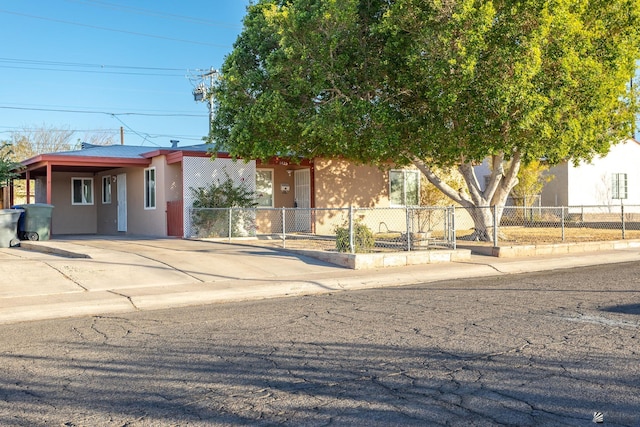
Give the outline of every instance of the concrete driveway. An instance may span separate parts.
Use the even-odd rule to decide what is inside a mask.
[[[175,239],[97,236],[80,237],[74,236],[39,242],[23,242],[23,248],[0,249],[0,321],[25,320],[102,312],[194,304],[208,301],[224,292],[228,299],[241,299],[238,293],[273,292],[273,285],[280,288],[278,294],[294,289],[298,283],[339,274],[346,269],[311,258],[255,246]]]
[[[2,264],[5,268],[0,267],[4,277],[14,276],[12,283],[24,285],[33,282],[40,283],[46,275],[48,282],[58,283],[57,278],[73,287],[81,287],[88,290],[114,289],[135,287],[228,281],[281,279],[343,270],[334,265],[311,258],[250,245],[233,245],[224,243],[175,239],[137,238],[121,238],[105,236],[77,237],[73,236],[41,242],[23,242],[24,249],[11,249],[3,251],[1,259],[14,259],[21,262],[22,269],[16,270],[17,263]],[[46,287],[38,292],[46,292]]]

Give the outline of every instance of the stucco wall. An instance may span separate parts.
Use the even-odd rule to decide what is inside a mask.
[[[93,174],[73,173],[56,173],[52,175],[52,198],[51,203],[54,207],[52,214],[52,220],[51,233],[60,235],[63,234],[95,234],[97,231],[97,205],[100,201],[99,181]],[[94,203],[91,205],[72,205],[72,178],[93,178],[93,185]],[[40,192],[38,187],[35,194],[46,195],[46,189]],[[45,185],[43,181],[36,185],[39,187]],[[37,202],[43,202],[38,199]]]
[[[541,193],[541,205],[545,207],[567,206],[568,202],[568,172],[569,164],[563,162],[563,164],[550,168],[547,174],[553,176],[552,180],[545,184]]]
[[[315,207],[322,208],[347,207],[351,205],[361,207],[389,207],[389,191],[388,172],[372,166],[356,165],[343,160],[335,159],[316,159],[314,163],[315,173]]]
[[[156,208],[145,209],[144,202],[144,168],[131,169],[127,174],[127,199],[128,227],[127,234],[134,234],[154,236],[166,236],[166,198],[163,191],[158,187],[164,182],[165,171],[164,170],[164,157],[159,158],[154,158],[150,167],[156,167]]]
[[[620,205],[620,199],[612,199],[611,181],[613,173],[627,173],[628,198],[622,201],[626,205],[640,205],[640,169],[638,165],[640,161],[640,144],[631,140],[613,146],[607,156],[595,159],[591,164],[583,162],[577,168],[570,167],[568,181],[568,205]]]
[[[542,194],[542,206],[620,206],[621,200],[612,198],[612,174],[619,173],[627,173],[627,180],[628,198],[622,201],[627,206],[640,205],[640,169],[638,165],[640,158],[640,144],[632,140],[612,146],[610,152],[604,157],[597,157],[591,162],[581,162],[577,167],[570,163],[566,163],[550,169],[549,173],[555,176],[554,180],[545,185]]]

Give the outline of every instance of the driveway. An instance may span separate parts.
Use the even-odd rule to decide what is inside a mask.
[[[4,250],[3,256],[13,261],[10,265],[16,274],[16,283],[30,282],[29,277],[36,275],[41,282],[42,278],[36,271],[41,266],[55,271],[59,274],[52,274],[55,283],[57,278],[90,291],[96,290],[179,284],[247,280],[269,280],[329,273],[343,269],[315,259],[261,247],[194,240],[99,236],[82,237],[72,236],[37,243],[36,252],[17,249]],[[89,258],[73,258],[40,253],[39,249],[61,251],[78,255],[85,255]],[[21,272],[14,270],[21,261],[22,265]]]

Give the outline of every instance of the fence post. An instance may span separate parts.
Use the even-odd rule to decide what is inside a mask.
[[[622,239],[625,240],[625,234],[626,228],[624,212],[624,206],[621,198],[621,213],[622,231]]]
[[[285,211],[285,207],[282,207],[282,234],[283,248],[286,248],[286,232]]]
[[[410,209],[408,206],[405,208],[406,222],[406,237],[407,235],[406,241],[406,245],[407,245],[406,249],[407,251],[411,251],[411,232],[410,213]]]
[[[451,206],[448,210],[450,217],[449,232],[449,236],[450,244],[452,244],[452,250],[456,250],[457,247],[456,236],[455,211],[455,206]]]
[[[562,237],[561,239],[563,243],[565,240],[565,208],[563,205],[561,208],[561,228]]]
[[[228,228],[228,240],[230,243],[232,236],[232,219],[233,213],[232,215],[233,207],[229,208]]]
[[[493,218],[493,246],[496,247],[498,246],[498,234],[497,213],[497,208],[495,204],[492,208]]]
[[[355,247],[354,242],[355,244],[354,233],[354,228],[353,217],[354,209],[352,205],[350,205],[349,210],[349,243],[352,255],[353,254],[355,253]]]

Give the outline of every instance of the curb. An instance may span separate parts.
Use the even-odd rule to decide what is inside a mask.
[[[70,258],[92,258],[88,254],[77,252],[72,251],[65,249],[56,246],[55,242],[47,241],[40,242],[32,241],[20,241],[19,247],[26,250],[60,256]]]

